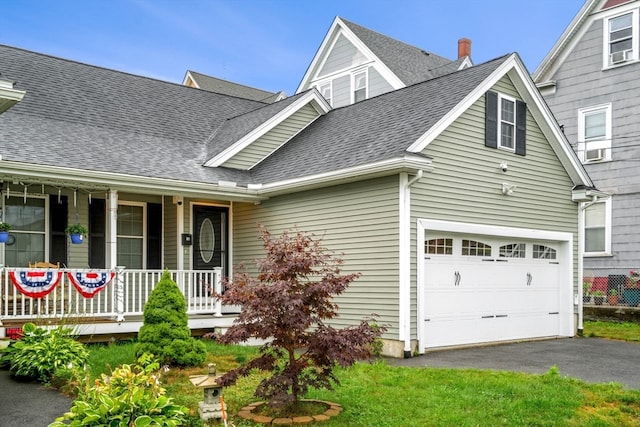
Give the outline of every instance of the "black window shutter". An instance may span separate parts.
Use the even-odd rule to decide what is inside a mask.
[[[68,211],[68,204],[66,196],[50,195],[49,199],[50,203],[49,211],[50,223],[50,243],[49,260],[33,260],[34,262],[41,261],[48,261],[54,263],[59,262],[61,266],[67,265],[67,249],[65,229],[67,225]]]
[[[497,148],[497,135],[498,125],[497,121],[498,107],[498,95],[494,92],[488,91],[485,96],[486,107],[485,108],[485,146],[492,148]]]
[[[162,269],[161,261],[161,244],[162,222],[162,205],[155,203],[147,203],[147,269]]]
[[[526,154],[526,116],[527,114],[526,105],[523,101],[516,100],[516,135],[515,154],[523,156],[527,155]]]
[[[89,208],[88,240],[89,254],[89,266],[92,268],[106,268],[106,203],[104,199],[92,199]]]

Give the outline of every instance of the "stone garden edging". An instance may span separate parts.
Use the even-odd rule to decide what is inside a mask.
[[[326,405],[327,409],[321,414],[310,416],[304,416],[288,418],[275,418],[253,413],[254,410],[261,406],[267,403],[262,401],[250,404],[242,408],[236,415],[248,421],[268,425],[282,425],[305,424],[326,421],[340,414],[343,410],[342,406],[337,403],[313,399],[302,399],[300,401],[320,403]]]

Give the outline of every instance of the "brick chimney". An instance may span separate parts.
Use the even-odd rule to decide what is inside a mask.
[[[470,57],[471,55],[471,45],[472,41],[470,39],[466,38],[462,38],[458,40],[458,59],[465,57]]]

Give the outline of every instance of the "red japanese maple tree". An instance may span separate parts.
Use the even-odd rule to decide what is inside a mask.
[[[286,231],[279,237],[273,237],[266,228],[260,226],[260,234],[267,257],[256,262],[259,272],[255,279],[243,271],[226,282],[226,291],[220,298],[224,304],[242,304],[242,311],[234,323],[221,338],[222,343],[240,343],[254,337],[268,341],[260,349],[260,355],[243,366],[227,373],[221,379],[222,385],[232,385],[239,377],[248,375],[254,368],[273,373],[258,385],[255,395],[268,401],[271,406],[295,405],[311,388],[325,388],[331,390],[338,381],[334,374],[334,366],[348,367],[358,360],[370,357],[374,340],[384,332],[385,328],[362,320],[359,325],[340,329],[327,325],[325,321],[336,317],[338,308],[332,299],[346,290],[350,283],[359,277],[361,273],[341,274],[342,259],[328,252],[313,235],[299,231],[292,233]]]

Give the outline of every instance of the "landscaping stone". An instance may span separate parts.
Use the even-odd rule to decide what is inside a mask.
[[[328,406],[324,413],[311,416],[304,416],[289,418],[273,418],[253,413],[259,406],[267,404],[264,402],[257,402],[244,406],[237,414],[237,416],[243,419],[266,425],[281,425],[304,424],[309,424],[315,422],[320,422],[327,421],[332,417],[338,416],[343,410],[342,406],[336,403],[332,402],[310,399],[302,399],[302,401],[319,403]]]
[[[307,416],[304,416],[300,417],[295,417],[293,418],[293,422],[296,424],[306,424],[311,423],[314,421],[313,417]]]

